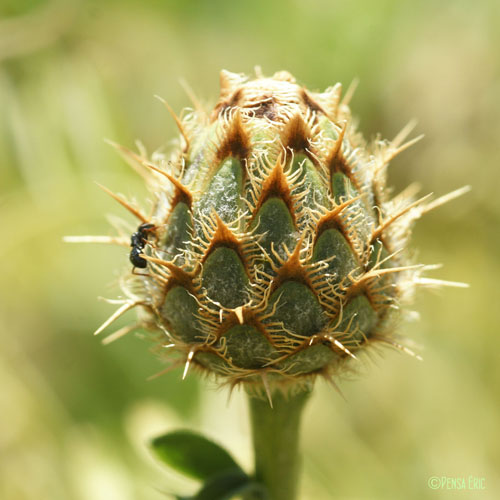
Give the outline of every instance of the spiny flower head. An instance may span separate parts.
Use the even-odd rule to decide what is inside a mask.
[[[407,247],[414,221],[430,209],[463,193],[463,189],[431,202],[428,195],[415,201],[412,187],[390,199],[386,181],[388,165],[393,158],[420,138],[403,143],[413,126],[406,127],[392,142],[378,138],[368,144],[357,131],[348,106],[350,91],[342,99],[340,83],[319,94],[300,86],[288,72],[280,72],[267,79],[258,72],[257,79],[222,71],[220,98],[212,112],[205,112],[199,104],[179,118],[173,114],[181,133],[176,150],[168,157],[157,153],[149,160],[143,151],[137,154],[117,145],[129,162],[144,176],[154,201],[149,217],[117,195],[112,195],[138,218],[140,225],[133,235],[112,240],[132,247],[130,256],[134,269],[123,277],[123,288],[128,298],[98,332],[127,310],[138,306],[139,322],[108,337],[110,341],[140,325],[152,332],[160,353],[178,353],[175,363],[185,363],[184,376],[192,365],[232,385],[242,383],[266,388],[298,386],[320,375],[331,378],[372,344],[382,343],[411,352],[396,341],[393,331],[402,305],[411,301],[416,286],[440,284],[422,276],[423,266],[414,263]]]

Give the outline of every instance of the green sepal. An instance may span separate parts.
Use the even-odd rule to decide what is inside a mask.
[[[260,208],[250,229],[253,230],[258,226],[258,232],[263,235],[259,242],[269,255],[272,255],[271,248],[271,244],[274,243],[274,249],[284,258],[286,258],[286,254],[283,248],[284,244],[290,251],[295,247],[297,234],[292,217],[285,202],[281,199],[277,197],[271,197]],[[266,271],[270,264],[266,263]]]
[[[184,175],[182,180],[185,185],[194,183],[198,189],[200,184],[204,179],[204,174],[209,169],[210,161],[211,161],[210,154],[211,150],[210,145],[217,141],[217,123],[216,121],[206,127],[199,129],[197,139],[192,145],[188,154],[188,159]]]
[[[339,356],[329,347],[322,344],[317,344],[311,346],[292,355],[280,363],[280,367],[289,375],[306,374],[319,370]]]
[[[341,214],[341,218],[346,221],[350,219],[352,221],[356,219],[362,220],[364,223],[357,223],[353,224],[354,231],[359,241],[366,242],[371,239],[371,235],[375,222],[373,210],[369,208],[361,198],[344,209]],[[331,184],[335,203],[340,204],[359,195],[358,191],[349,178],[341,172],[337,172],[332,175]]]
[[[211,300],[218,302],[223,306],[229,308],[234,308],[242,305],[248,300],[247,295],[247,290],[248,278],[246,274],[245,269],[237,253],[232,249],[225,247],[218,247],[209,256],[203,266],[202,284]]]
[[[242,168],[239,160],[235,158],[230,157],[223,161],[218,170],[213,177],[207,189],[198,203],[196,209],[197,213],[209,216],[215,211],[225,223],[230,223],[236,219],[242,207]]]
[[[284,329],[280,332],[283,336],[295,338],[293,334],[300,335],[306,337],[319,333],[324,325],[325,319],[322,309],[315,295],[307,285],[291,280],[285,282],[271,295],[267,309],[266,314],[270,313],[274,307],[276,309],[274,313],[265,323],[282,323]],[[278,307],[275,306],[278,300]]]
[[[362,342],[364,337],[370,335],[371,331],[375,325],[377,320],[377,316],[366,295],[362,294],[351,299],[345,307],[343,311],[343,319],[338,328],[339,331],[346,331],[349,326],[349,331],[352,332],[350,340],[354,340],[358,342]]]
[[[167,260],[172,260],[177,255],[186,249],[186,243],[191,240],[192,222],[191,213],[189,208],[184,202],[179,202],[175,207],[169,216],[165,238],[162,244],[165,253],[164,258]]]
[[[226,374],[227,364],[224,358],[223,358],[218,355],[211,352],[207,352],[199,351],[196,355],[196,361],[203,366],[208,369],[222,375]]]
[[[340,172],[337,172],[332,175],[331,182],[332,190],[334,197],[335,203],[340,204],[348,199],[352,198],[358,195],[357,190],[353,186],[350,179],[344,174]]]
[[[185,342],[196,342],[197,336],[201,335],[196,317],[198,310],[198,305],[195,298],[182,286],[176,286],[169,291],[165,299],[161,309],[162,318],[168,318],[168,325],[166,325],[171,334]]]
[[[378,265],[382,269],[393,267],[395,265],[392,261],[392,259],[388,259],[389,255],[390,255],[388,251],[385,247],[380,239],[376,239],[372,244],[369,260],[368,264],[367,269],[371,269],[378,263],[382,263]]]
[[[316,208],[317,210],[318,205],[324,206],[328,206],[327,192],[322,180],[313,162],[304,154],[298,154],[294,156],[293,163],[291,168],[293,173],[294,172],[299,169],[301,173],[296,182],[298,186],[303,182],[305,183],[294,193],[299,194],[306,190],[306,194],[303,200],[304,205],[310,208]]]
[[[263,334],[253,327],[249,325],[236,325],[228,330],[224,335],[226,342],[227,354],[235,365],[242,368],[251,369],[257,369],[262,367],[273,359],[279,356],[278,352],[270,343]]]
[[[315,245],[312,258],[312,262],[318,262],[323,260],[328,261],[327,267],[322,271],[325,273],[335,274],[334,282],[339,282],[346,276],[358,267],[352,249],[347,241],[338,229],[328,229],[321,234]]]
[[[242,475],[246,474],[225,449],[200,434],[187,430],[178,430],[158,437],[152,440],[151,445],[155,454],[161,461],[177,471],[196,480],[206,481],[224,473],[237,473]]]

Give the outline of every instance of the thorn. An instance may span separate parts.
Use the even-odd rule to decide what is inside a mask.
[[[65,236],[61,239],[66,243],[93,243],[114,244],[129,247],[130,243],[129,239],[126,239],[122,237],[100,236]]]
[[[163,170],[160,169],[154,165],[147,161],[143,161],[141,164],[148,168],[155,171],[160,174],[167,178],[176,188],[180,192],[188,198],[190,204],[192,200],[192,194],[185,185],[181,183],[181,181],[172,176]]]
[[[422,210],[422,215],[444,204],[465,194],[471,190],[471,185],[467,185],[463,187],[449,193],[437,199],[425,206]]]
[[[128,203],[120,197],[114,193],[104,186],[96,182],[97,185],[108,194],[125,208],[128,210],[135,216],[144,223],[148,222],[148,219],[139,211],[133,207]]]
[[[330,211],[325,213],[319,218],[318,223],[318,228],[323,223],[329,220],[334,219],[340,214],[342,213],[344,209],[358,201],[362,199],[364,195],[362,194],[349,199],[341,204],[337,205]]]
[[[361,282],[367,279],[378,278],[383,275],[387,274],[400,272],[405,271],[418,269],[422,269],[422,264],[416,264],[414,265],[402,266],[398,267],[377,269],[373,268],[362,276],[359,281]]]
[[[353,354],[341,343],[336,339],[333,339],[333,343],[338,347],[344,352],[354,359],[357,360],[359,359]]]
[[[179,366],[180,362],[176,361],[164,369],[148,377],[146,380],[149,381],[153,380],[173,370]]]
[[[416,358],[419,361],[423,361],[423,358],[407,347],[405,346],[400,346],[402,351],[411,356]]]
[[[414,129],[418,123],[416,119],[411,119],[403,128],[393,139],[390,144],[391,149],[397,149],[408,136]]]
[[[437,270],[443,268],[443,264],[441,263],[437,263],[435,264],[431,264],[423,265],[422,270],[423,271],[430,271]]]
[[[340,101],[340,105],[344,105],[348,106],[358,86],[359,82],[359,78],[354,78],[348,88],[341,102]]]
[[[129,302],[128,300],[120,299],[111,299],[106,297],[100,296],[99,297],[98,295],[97,300],[102,301],[109,304],[113,304],[115,305],[128,303]]]
[[[273,408],[273,405],[271,393],[266,373],[262,373],[261,376],[262,381],[268,400],[271,408]]]
[[[342,127],[334,146],[332,151],[329,156],[328,161],[330,163],[336,158],[341,148],[346,130],[347,126],[347,122],[346,120],[342,123]]]
[[[226,403],[226,407],[228,407],[230,403],[231,398],[233,393],[233,391],[236,385],[236,382],[232,382],[230,385],[230,386]]]
[[[101,341],[103,345],[107,345],[122,337],[126,335],[135,329],[139,326],[136,322],[135,324],[125,326],[122,328],[116,331],[105,338]]]
[[[414,279],[414,284],[431,287],[439,287],[444,286],[458,288],[469,288],[470,285],[468,283],[458,282],[449,281],[436,279],[421,277]]]
[[[191,349],[188,354],[188,356],[185,365],[184,371],[182,376],[182,380],[185,380],[187,373],[189,369],[190,365],[195,353],[195,349]]]
[[[343,393],[339,387],[334,380],[331,374],[324,374],[323,376],[324,378],[334,389],[341,397],[347,404],[347,400]]]
[[[381,235],[382,232],[394,222],[401,217],[420,204],[425,201],[433,195],[430,192],[429,194],[417,200],[409,205],[405,207],[398,213],[390,217],[385,221],[377,228],[373,231],[371,239],[372,242]]]
[[[421,190],[422,186],[418,183],[414,182],[398,193],[392,200],[395,204],[399,204],[399,201],[415,199],[415,197]]]
[[[144,158],[147,157],[147,153],[146,149],[144,145],[141,141],[137,139],[135,142],[135,144],[138,150],[140,156]]]
[[[375,336],[373,338],[390,345],[410,356],[413,357],[419,361],[423,361],[423,358],[419,355],[409,348],[397,342],[392,339],[385,337],[379,337]]]
[[[196,111],[202,116],[206,115],[206,112],[190,86],[185,79],[181,78],[179,82],[184,91],[194,106]]]
[[[122,145],[119,144],[109,139],[104,138],[104,142],[113,147],[120,155],[130,167],[144,179],[147,181],[149,180],[147,176],[145,171],[138,167],[142,162],[142,158],[136,154],[136,153]]]
[[[156,98],[161,102],[162,102],[169,112],[173,118],[180,132],[184,139],[186,144],[184,148],[186,152],[189,148],[190,141],[188,136],[181,121],[167,102],[167,101],[160,96],[159,95],[155,95],[155,99]]]
[[[421,140],[424,136],[424,134],[422,134],[405,143],[398,148],[394,150],[390,149],[390,153],[388,157],[384,159],[384,164],[386,164],[393,160],[395,157],[407,149]]]
[[[243,310],[243,306],[240,306],[236,308],[235,307],[234,311],[237,317],[240,324],[244,324]]]
[[[141,303],[138,302],[126,302],[111,315],[94,333],[94,335],[98,335],[100,333],[122,315],[126,312]]]

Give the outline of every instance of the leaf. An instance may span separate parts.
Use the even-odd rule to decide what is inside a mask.
[[[165,434],[154,439],[151,444],[156,455],[160,460],[174,469],[192,478],[202,481],[206,481],[214,476],[218,476],[222,473],[230,471],[244,475],[244,472],[231,456],[225,449],[201,435],[187,430],[180,430]]]
[[[256,482],[244,473],[237,471],[233,471],[214,477],[206,482],[199,492],[194,496],[192,500],[230,500],[236,495],[254,493],[255,500],[263,500],[267,499],[267,495],[265,491],[264,486]]]

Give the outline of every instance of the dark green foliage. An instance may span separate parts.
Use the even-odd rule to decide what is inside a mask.
[[[202,486],[194,496],[174,496],[178,500],[229,500],[238,495],[245,494],[247,499],[258,500],[267,500],[267,494],[264,486],[246,474],[225,449],[203,436],[188,430],[179,430],[162,435],[154,439],[151,444],[154,453],[160,460],[180,473],[202,482]]]
[[[239,466],[225,449],[201,435],[187,430],[179,430],[165,434],[154,439],[151,444],[153,450],[158,458],[163,462],[183,474],[197,480],[205,481],[215,476],[225,472],[236,472],[240,474],[245,474]]]

